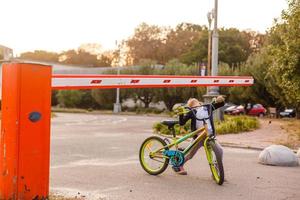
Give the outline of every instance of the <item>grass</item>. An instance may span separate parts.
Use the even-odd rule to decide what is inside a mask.
[[[80,198],[68,198],[61,196],[51,195],[49,198],[49,200],[80,200]]]
[[[71,113],[87,113],[90,112],[86,109],[69,108],[64,108],[52,107],[51,110],[52,112],[56,112]]]
[[[73,197],[64,197],[63,195],[51,194],[49,196],[49,200],[86,200],[86,197],[84,196],[77,195]]]
[[[215,127],[217,135],[218,134],[235,134],[243,132],[251,131],[259,128],[260,126],[258,119],[254,117],[246,116],[225,116],[225,120],[220,122],[215,122]],[[164,125],[160,123],[156,123],[153,125],[153,129],[155,133],[159,133],[165,135],[171,135],[171,133],[169,129]],[[189,122],[183,127],[181,129],[179,125],[175,125],[175,129],[176,135],[180,135],[184,134],[190,130],[190,122]]]
[[[287,140],[283,142],[279,142],[279,144],[284,145],[290,148],[295,149],[300,148],[300,120],[294,119],[283,119],[282,121],[281,128],[288,134],[287,139]]]

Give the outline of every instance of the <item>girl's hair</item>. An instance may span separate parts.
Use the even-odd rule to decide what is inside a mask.
[[[187,103],[187,106],[192,107],[190,108],[200,106],[204,103],[198,101],[196,98],[190,98]]]

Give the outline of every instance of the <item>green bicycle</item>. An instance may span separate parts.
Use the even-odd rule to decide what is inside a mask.
[[[145,171],[151,175],[156,175],[160,174],[166,170],[169,164],[176,167],[182,166],[186,155],[201,142],[203,142],[203,144],[212,175],[213,178],[217,184],[222,185],[224,181],[224,172],[222,160],[222,153],[220,149],[217,145],[215,139],[215,135],[209,135],[207,127],[205,120],[209,119],[210,115],[207,118],[199,119],[204,121],[204,126],[196,131],[189,133],[182,137],[177,139],[174,127],[179,121],[165,121],[161,123],[166,124],[171,131],[173,135],[173,141],[167,143],[168,140],[156,136],[152,136],[146,139],[142,144],[140,148],[139,155],[140,164]],[[196,139],[195,139],[182,151],[178,149],[178,145],[189,138],[191,138],[196,135],[198,135]],[[211,104],[201,105],[203,106],[207,106],[211,107]]]

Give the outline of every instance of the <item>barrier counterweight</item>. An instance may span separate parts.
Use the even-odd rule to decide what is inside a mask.
[[[51,85],[51,66],[47,66],[30,64],[12,63],[14,64],[4,64],[2,68],[3,69],[2,78],[2,115],[1,126],[0,149],[0,200],[17,199],[47,199],[49,191],[49,168],[50,146]]]

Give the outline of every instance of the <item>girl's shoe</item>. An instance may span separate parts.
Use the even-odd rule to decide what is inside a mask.
[[[172,168],[177,174],[182,175],[187,175],[187,173],[183,167],[184,166],[179,167],[175,167],[173,166]]]

